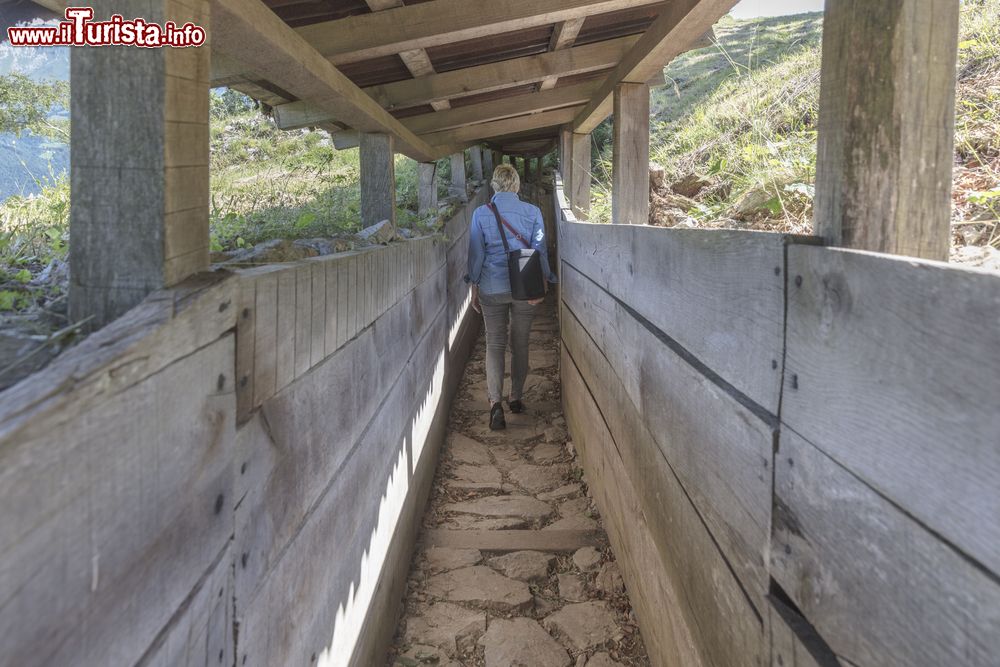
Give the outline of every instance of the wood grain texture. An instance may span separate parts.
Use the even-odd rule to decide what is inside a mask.
[[[649,86],[645,84],[621,83],[615,87],[613,95],[614,105],[612,187],[612,220],[613,224],[646,225],[649,220]]]
[[[0,449],[0,503],[5,508],[0,537],[3,566],[0,572],[0,597],[4,600],[0,623],[0,662],[13,665],[79,664],[84,665],[135,664],[155,645],[157,637],[183,609],[184,602],[224,549],[231,535],[233,434],[235,410],[233,374],[234,338],[230,333],[195,351],[180,343],[165,351],[174,360],[152,375],[135,378],[129,387],[110,390],[70,420],[52,419],[39,422],[37,436],[3,440]]]
[[[387,219],[394,228],[396,224],[395,183],[393,136],[385,134],[362,133],[359,146],[360,166],[361,210],[362,227],[367,227]]]
[[[255,406],[253,391],[256,305],[256,279],[254,275],[239,274],[237,279],[236,322],[236,364],[237,423],[241,424],[248,419]]]
[[[276,343],[277,347],[276,360],[276,391],[279,391],[293,381],[295,377],[295,326],[297,309],[296,302],[296,269],[292,267],[286,267],[277,274],[278,283],[277,302],[277,324]]]
[[[837,0],[827,3],[824,22],[815,209],[816,231],[833,245],[947,261],[949,254],[955,100],[960,0],[887,0],[875,3],[858,0]]]
[[[339,319],[338,312],[339,285],[338,280],[339,267],[336,261],[324,261],[326,288],[326,321],[324,346],[325,356],[330,356],[338,349],[337,340]]]
[[[591,182],[592,178],[591,165],[591,134],[573,133],[571,143],[572,148],[571,153],[572,166],[570,170],[569,196],[573,212],[577,219],[582,221],[588,219],[591,201]]]
[[[434,161],[429,163],[419,163],[418,168],[418,214],[422,217],[436,214],[438,210],[437,165]]]
[[[267,272],[256,277],[254,341],[254,404],[258,405],[275,393],[276,387],[278,296],[278,272]]]
[[[1000,586],[995,575],[985,572],[793,431],[784,428],[775,468],[775,508],[771,573],[838,656],[858,665],[925,667],[942,665],[993,666],[1000,651]]]
[[[467,200],[466,179],[466,169],[464,152],[453,153],[450,157],[450,170],[451,180],[449,190],[449,195],[458,197],[463,201]]]
[[[322,362],[325,356],[326,322],[326,273],[324,263],[313,261],[310,266],[311,272],[311,292],[312,302],[310,346],[310,366],[314,366]]]
[[[771,650],[770,663],[771,667],[840,667],[841,664],[805,619],[795,611],[776,598],[770,597],[767,609],[770,632]]]
[[[1000,307],[1000,277],[991,273],[852,251],[789,246],[788,350],[782,421],[913,516],[994,573],[1000,573],[1000,496],[996,492],[1000,466]]]
[[[776,415],[780,393],[784,316],[784,246],[787,238],[773,233],[668,229],[638,226],[623,227],[580,223],[561,223],[559,237],[561,258],[631,307],[730,384],[771,413]]]
[[[295,378],[300,377],[309,370],[311,363],[312,317],[312,277],[311,266],[304,264],[296,264],[294,269],[296,278],[296,307],[295,330]]]

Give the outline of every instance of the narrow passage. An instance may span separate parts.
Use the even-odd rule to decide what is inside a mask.
[[[496,432],[488,430],[484,336],[477,343],[450,414],[448,435],[442,453],[407,584],[405,607],[388,664],[392,666],[579,667],[644,666],[649,664],[630,602],[568,436],[560,402],[558,323],[551,295],[535,320],[531,336],[530,373],[525,388],[526,414],[507,414],[507,430]]]

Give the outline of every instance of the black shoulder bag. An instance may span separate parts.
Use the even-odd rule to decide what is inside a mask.
[[[539,299],[545,296],[545,287],[540,254],[537,250],[531,247],[528,241],[501,217],[494,203],[488,205],[496,218],[499,232],[506,252],[512,299],[521,301]],[[504,231],[505,226],[517,240],[524,244],[527,248],[511,250]]]

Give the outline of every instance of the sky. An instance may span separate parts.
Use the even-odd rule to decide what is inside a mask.
[[[775,16],[817,11],[823,10],[825,0],[741,0],[731,12],[734,17],[742,19],[763,16]]]

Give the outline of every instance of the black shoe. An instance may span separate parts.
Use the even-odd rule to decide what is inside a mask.
[[[524,405],[520,398],[509,402],[509,407],[512,413],[518,414],[524,412]]]
[[[501,403],[498,402],[493,404],[490,414],[490,430],[501,430],[506,428],[504,413]]]

